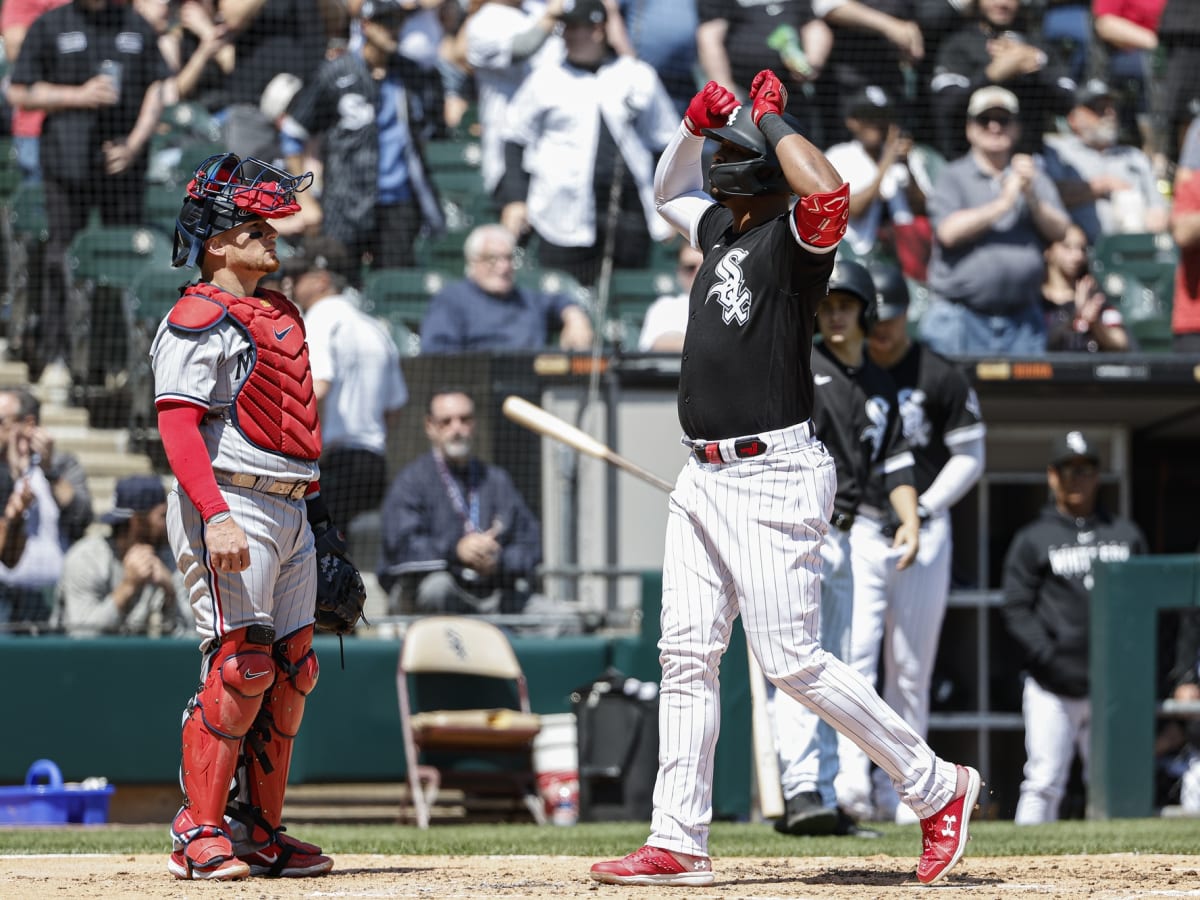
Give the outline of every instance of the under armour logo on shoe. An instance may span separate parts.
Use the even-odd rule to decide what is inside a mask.
[[[956,830],[955,826],[957,822],[957,816],[953,815],[948,815],[943,817],[943,825],[941,832],[943,836],[952,837],[956,835]]]

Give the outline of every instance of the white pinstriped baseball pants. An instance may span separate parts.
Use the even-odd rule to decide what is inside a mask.
[[[927,736],[930,706],[930,686],[948,597],[952,551],[949,513],[932,516],[920,531],[920,547],[914,564],[903,571],[895,569],[900,552],[881,531],[879,522],[868,518],[856,519],[849,538],[854,582],[850,650],[844,660],[873,685],[877,680],[881,645],[884,659],[883,699],[919,734]],[[889,817],[896,814],[896,798],[889,785],[872,785],[870,759],[846,737],[838,737],[837,799],[854,815],[861,817],[875,806]],[[901,811],[899,821],[909,821]]]
[[[938,759],[928,745],[881,701],[867,682],[819,647],[820,544],[827,529],[835,490],[834,464],[821,442],[808,438],[809,428],[797,426],[761,435],[770,448],[766,454],[732,463],[701,463],[691,456],[669,498],[661,626],[660,765],[655,788],[650,845],[687,854],[706,855],[712,808],[713,763],[719,728],[719,667],[735,616],[741,615],[751,651],[774,685],[814,709],[840,732],[851,735],[893,779],[901,796],[921,817],[932,814],[954,798],[956,767]]]

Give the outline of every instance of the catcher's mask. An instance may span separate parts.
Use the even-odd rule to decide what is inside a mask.
[[[847,259],[838,258],[830,275],[828,283],[828,293],[838,291],[850,294],[861,301],[858,320],[861,329],[865,335],[869,333],[878,319],[876,287],[870,271],[859,262]]]
[[[294,175],[256,158],[241,159],[234,153],[213,155],[201,163],[186,189],[186,196],[177,221],[173,247],[172,266],[194,267],[199,258],[205,242],[211,237],[242,225],[256,218],[271,219],[286,217],[299,211],[300,207],[294,196],[313,183],[313,173]]]
[[[709,182],[715,196],[756,196],[790,191],[773,149],[768,144],[763,134],[754,123],[744,104],[731,111],[726,124],[719,128],[703,128],[702,133],[712,139],[729,144],[753,155],[750,159],[724,163],[713,163],[709,169]]]

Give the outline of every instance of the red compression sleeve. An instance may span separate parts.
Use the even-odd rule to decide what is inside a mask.
[[[180,485],[199,511],[205,521],[217,514],[229,510],[228,504],[219,491],[199,426],[205,412],[202,408],[182,402],[165,402],[158,407],[158,423],[161,440],[169,463]]]

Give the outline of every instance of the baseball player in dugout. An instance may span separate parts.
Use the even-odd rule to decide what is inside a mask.
[[[1003,569],[1004,604],[1000,609],[1006,626],[1025,656],[1022,702],[1027,757],[1015,817],[1018,826],[1057,821],[1076,750],[1080,754],[1086,783],[1090,748],[1089,649],[1088,642],[1093,563],[1097,560],[1120,561],[1148,552],[1146,539],[1134,522],[1106,511],[1098,501],[1102,460],[1095,444],[1080,431],[1069,431],[1054,442],[1046,475],[1051,498],[1038,517],[1018,531],[1008,549]]]
[[[828,293],[817,305],[816,320],[821,336],[812,353],[815,434],[835,461],[836,485],[830,529],[821,546],[820,645],[840,660],[849,661],[852,615],[860,585],[854,557],[866,534],[888,532],[887,542],[875,547],[888,566],[901,570],[910,566],[918,551],[919,525],[912,456],[901,435],[896,388],[891,378],[866,355],[865,342],[876,318],[876,289],[869,270],[858,262],[839,258],[829,276]],[[786,810],[775,826],[779,832],[796,835],[836,834],[875,837],[879,832],[860,828],[835,793],[839,739],[833,728],[808,707],[768,685]]]
[[[259,281],[279,268],[272,221],[299,211],[296,195],[312,182],[312,174],[292,175],[269,164],[227,153],[205,159],[188,185],[176,229],[172,264],[200,267],[200,281],[189,285],[159,328],[151,348],[159,428],[176,483],[168,498],[168,538],[187,587],[203,654],[199,688],[186,707],[183,721],[181,780],[185,801],[171,827],[175,845],[167,869],[179,879],[235,879],[251,875],[301,877],[324,875],[334,864],[319,848],[287,835],[280,823],[292,751],[307,697],[318,681],[318,662],[312,647],[314,622],[341,635],[357,621],[366,594],[320,497],[317,462],[322,445],[303,322],[299,309],[281,294],[258,287]]]
[[[876,318],[867,338],[868,357],[891,376],[897,391],[902,434],[913,457],[920,547],[910,566],[895,565],[895,544],[890,534],[897,523],[860,515],[851,538],[854,586],[848,663],[872,683],[876,683],[882,643],[883,698],[918,734],[927,735],[931,682],[950,585],[952,552],[950,510],[977,482],[984,468],[986,431],[977,397],[963,373],[943,357],[909,337],[907,312],[910,298],[903,272],[893,264],[873,263],[868,268],[875,284]],[[873,786],[870,761],[853,742],[843,737],[838,740],[839,765],[835,788],[840,806],[854,818],[914,822],[910,808],[899,802],[889,780],[877,769]]]
[[[926,742],[879,698],[870,683],[819,645],[821,545],[830,527],[836,484],[835,463],[814,434],[811,356],[814,322],[848,218],[848,188],[818,149],[783,120],[787,93],[776,74],[766,69],[754,78],[744,107],[728,89],[711,81],[695,96],[655,170],[655,195],[660,214],[705,256],[690,295],[690,319],[681,358],[677,408],[689,456],[670,496],[664,564],[661,633],[660,750],[650,838],[625,858],[595,863],[590,872],[597,881],[620,884],[706,885],[714,879],[707,843],[712,812],[713,753],[719,730],[718,671],[734,619],[740,614],[751,651],[768,680],[859,743],[922,820],[923,851],[916,870],[921,883],[937,882],[959,861],[966,847],[969,823],[982,785],[978,771],[939,759]],[[717,141],[705,193],[701,157],[705,136]]]

